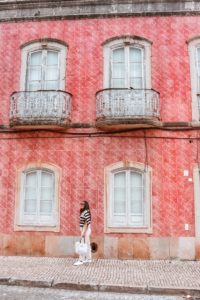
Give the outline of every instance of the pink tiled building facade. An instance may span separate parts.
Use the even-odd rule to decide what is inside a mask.
[[[25,255],[74,256],[74,244],[79,235],[79,217],[80,201],[87,200],[90,204],[92,216],[92,243],[93,257],[135,259],[200,259],[200,113],[199,108],[200,86],[200,12],[196,2],[178,1],[169,2],[161,1],[143,1],[108,1],[107,5],[100,1],[64,1],[61,8],[59,2],[27,3],[23,1],[0,3],[0,102],[0,255]]]

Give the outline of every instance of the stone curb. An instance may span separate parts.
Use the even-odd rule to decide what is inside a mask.
[[[46,288],[47,287],[51,287],[53,281],[47,281],[31,280],[20,279],[14,278],[10,278],[7,284],[8,285],[22,286],[27,287],[42,287]]]
[[[147,286],[132,286],[114,285],[104,285],[100,284],[99,287],[99,291],[102,292],[107,292],[124,293],[128,293],[143,294],[147,294],[148,292]]]
[[[177,287],[169,287],[165,286],[161,287],[155,286],[135,286],[111,285],[107,285],[98,283],[94,283],[90,284],[89,283],[71,282],[62,282],[46,281],[28,280],[2,277],[0,280],[0,285],[11,285],[29,287],[48,288],[74,290],[90,291],[97,292],[106,292],[125,293],[140,294],[175,295],[185,296],[186,295],[196,296],[200,296],[200,289],[191,288]]]
[[[183,296],[187,295],[196,296],[200,296],[200,289],[191,288],[179,287],[162,287],[149,286],[148,289],[148,294],[162,294],[160,293],[167,295],[183,295]]]
[[[87,283],[82,283],[76,282],[78,283],[70,282],[57,282],[52,284],[52,288],[64,289],[75,290],[91,291],[98,292],[99,290],[99,285],[94,283],[91,284]]]
[[[9,284],[10,277],[0,277],[0,283],[1,285],[5,285]]]

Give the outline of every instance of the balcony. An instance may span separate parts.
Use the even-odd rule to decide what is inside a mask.
[[[118,89],[114,88],[112,89],[107,89],[101,90],[96,93],[97,117],[96,126],[104,128],[127,128],[138,127],[155,126],[159,121],[160,114],[159,101],[159,93],[154,90],[146,89]]]
[[[33,126],[40,127],[56,125],[61,126],[65,126],[69,123],[70,119],[71,105],[71,94],[63,91],[43,90],[38,91],[29,91],[15,92],[11,95],[10,102],[10,122],[11,126]]]

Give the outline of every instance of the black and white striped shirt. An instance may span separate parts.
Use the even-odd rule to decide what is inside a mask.
[[[81,213],[80,218],[80,227],[83,227],[86,222],[88,226],[89,225],[91,224],[91,215],[89,210],[85,210]]]

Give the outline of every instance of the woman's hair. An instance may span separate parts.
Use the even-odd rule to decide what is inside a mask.
[[[89,203],[86,201],[82,201],[82,203],[84,203],[83,209],[82,207],[80,210],[80,215],[83,211],[88,210],[90,213],[90,210]]]

